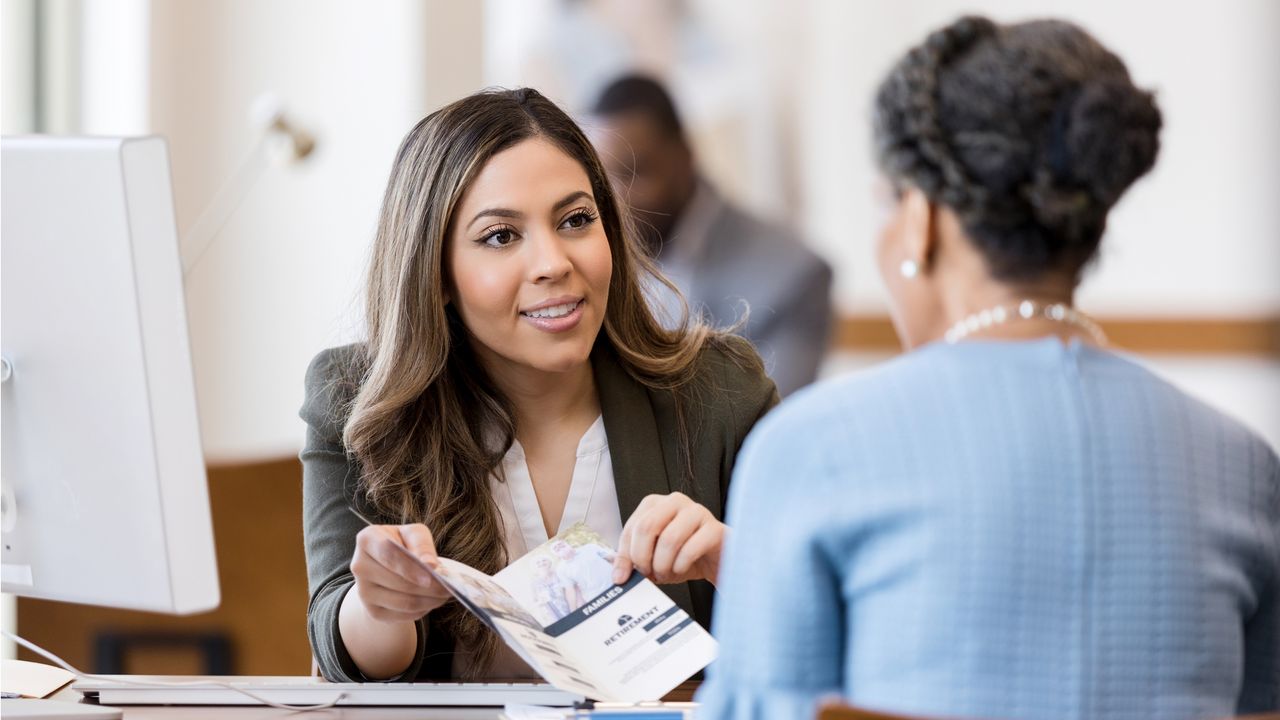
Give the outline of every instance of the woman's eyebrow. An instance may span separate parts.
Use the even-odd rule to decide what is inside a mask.
[[[556,203],[552,208],[553,213],[558,211],[577,200],[582,199],[593,200],[592,195],[585,191],[580,190],[571,193]]]
[[[506,208],[489,208],[480,211],[473,217],[468,226],[473,225],[483,217],[497,217],[513,219],[519,219],[525,216],[518,211]]]
[[[524,213],[508,208],[497,207],[480,210],[469,223],[468,227],[483,217],[496,217],[512,219],[520,219],[524,217]],[[582,199],[593,200],[593,196],[588,192],[580,190],[571,193],[554,204],[552,208],[553,213],[558,211],[577,200]]]

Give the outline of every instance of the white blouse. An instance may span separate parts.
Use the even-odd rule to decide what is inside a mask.
[[[616,547],[622,529],[622,525],[609,448],[602,415],[587,430],[579,442],[569,490],[557,534],[578,522],[584,522],[612,547]],[[503,458],[502,468],[506,481],[502,482],[495,476],[491,477],[490,486],[503,523],[505,544],[509,562],[513,562],[549,540],[522,446],[516,440]]]
[[[583,522],[612,547],[616,547],[622,530],[622,522],[603,417],[599,416],[579,441],[569,490],[557,534],[578,522]],[[505,483],[491,475],[490,485],[501,519],[508,562],[514,562],[549,540],[522,446],[516,440],[503,458],[502,465]],[[509,648],[501,644],[484,676],[494,679],[538,678],[537,674]]]

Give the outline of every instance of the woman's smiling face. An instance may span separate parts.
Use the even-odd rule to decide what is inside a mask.
[[[588,175],[578,162],[547,140],[535,136],[492,156],[463,196],[452,218],[448,244],[449,301],[454,305],[486,369],[493,374],[519,373],[530,370],[559,374],[580,368],[587,361],[605,316],[612,266],[611,250],[598,213]]]

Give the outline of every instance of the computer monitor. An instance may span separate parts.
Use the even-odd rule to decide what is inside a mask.
[[[28,597],[175,614],[203,612],[218,606],[219,592],[206,476],[202,453],[166,144],[161,138],[12,137],[2,139],[0,224],[0,375],[3,511],[2,591]]]

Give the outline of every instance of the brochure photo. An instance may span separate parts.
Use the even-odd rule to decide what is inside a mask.
[[[717,654],[716,640],[655,585],[636,571],[622,586],[612,583],[613,550],[581,522],[567,529],[492,577],[460,563],[442,558],[434,573],[462,604],[492,627],[529,665],[556,687],[601,701],[634,702],[657,700],[710,663]]]

